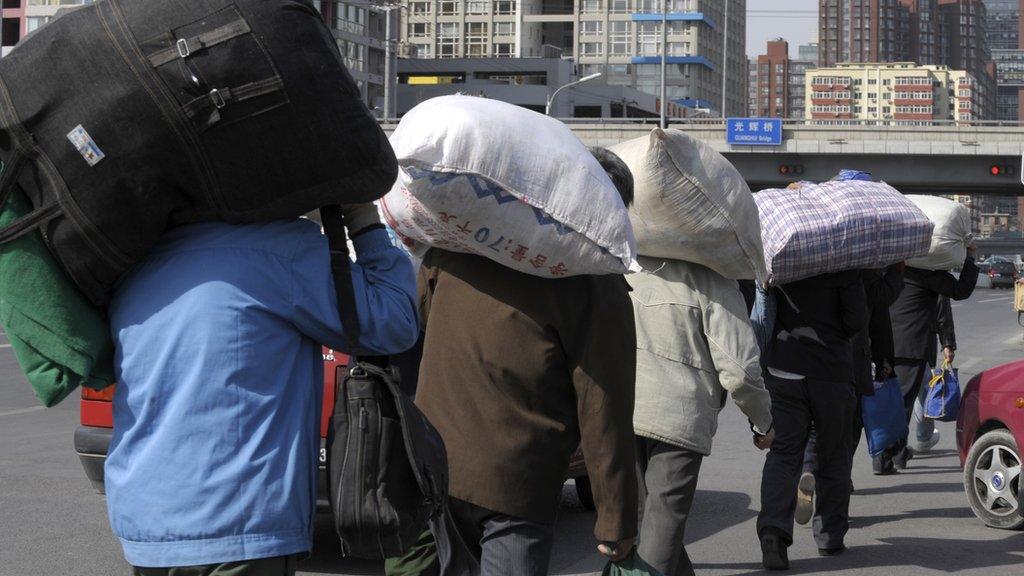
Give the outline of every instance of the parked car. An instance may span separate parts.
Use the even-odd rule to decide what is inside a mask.
[[[986,273],[990,281],[991,288],[1012,288],[1017,278],[1017,269],[1015,264],[1011,261],[1007,259],[993,257],[986,261]]]
[[[1024,529],[1024,516],[1021,505],[1021,478],[1022,462],[1021,449],[1024,445],[1024,359],[985,371],[972,378],[963,391],[961,408],[956,427],[957,444],[961,463],[964,469],[964,485],[968,501],[975,515],[989,526],[1004,529]]]
[[[80,426],[74,434],[74,445],[87,477],[98,492],[104,494],[104,463],[112,436],[113,421],[112,416],[112,403],[115,384],[101,391],[82,388],[80,407]],[[327,456],[326,441],[335,400],[336,385],[339,369],[348,366],[348,356],[323,347],[324,373],[324,398],[320,424],[319,481],[319,508],[329,508],[326,490],[329,485],[327,474]],[[580,502],[585,509],[593,511],[595,507],[590,483],[581,450],[577,450],[571,460],[567,478],[572,479]]]

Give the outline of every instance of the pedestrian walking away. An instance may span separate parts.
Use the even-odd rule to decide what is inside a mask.
[[[773,339],[768,351],[767,364],[768,368],[767,387],[771,395],[772,413],[776,435],[765,462],[761,488],[761,506],[757,526],[765,568],[775,570],[789,568],[787,548],[792,544],[797,491],[811,424],[817,429],[817,465],[815,539],[821,555],[835,555],[846,549],[844,539],[849,527],[848,515],[850,488],[849,438],[856,401],[852,384],[854,375],[852,338],[868,324],[865,288],[856,270],[818,276],[773,288],[777,309]]]
[[[116,347],[115,366],[118,384],[113,402],[114,434],[104,470],[110,525],[122,544],[126,560],[142,574],[294,574],[293,556],[311,551],[316,498],[323,368],[321,344],[350,353],[391,355],[414,345],[417,334],[413,269],[404,253],[390,244],[372,204],[348,207],[345,220],[357,255],[351,274],[361,331],[353,351],[341,325],[327,242],[316,223],[300,219],[242,226],[213,222],[177,227],[166,235],[158,248],[122,281],[108,309]]]
[[[637,330],[636,405],[632,422],[637,436],[637,464],[640,490],[641,526],[638,551],[641,559],[666,576],[690,576],[695,572],[683,544],[687,520],[694,501],[702,459],[711,454],[712,441],[727,392],[751,422],[756,447],[768,449],[774,436],[770,399],[761,375],[760,350],[748,317],[746,302],[736,283],[701,265],[682,261],[640,258],[646,272],[627,277],[631,287]]]

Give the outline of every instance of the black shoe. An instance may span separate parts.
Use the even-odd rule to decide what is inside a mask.
[[[773,529],[767,529],[761,532],[760,541],[763,557],[762,564],[766,570],[788,570],[790,566],[789,564],[787,546],[780,531]]]
[[[902,471],[908,468],[909,461],[913,458],[914,454],[912,449],[908,447],[904,447],[901,451],[895,454],[892,459],[894,465],[896,469]]]
[[[842,543],[840,546],[832,548],[819,548],[818,551],[819,555],[825,557],[838,556],[845,552],[847,549]]]
[[[891,475],[897,473],[891,456],[887,454],[882,454],[872,458],[873,475]]]

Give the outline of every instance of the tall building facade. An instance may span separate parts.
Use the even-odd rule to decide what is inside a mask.
[[[937,65],[920,66],[912,62],[878,64],[848,63],[834,67],[809,70],[806,77],[807,103],[806,118],[829,124],[845,124],[852,120],[873,121],[889,124],[929,124],[935,121],[951,121],[967,124],[985,118],[984,101],[977,88],[977,81],[967,72]]]
[[[355,81],[365,103],[378,115],[383,115],[384,101],[385,45],[387,26],[386,18],[392,18],[392,24],[397,28],[397,9],[389,12],[376,8],[370,3],[359,1],[314,0],[314,4],[319,9],[335,38],[345,64]],[[396,31],[392,30],[393,36],[397,36]]]
[[[820,67],[828,67],[845,62],[888,62],[903,59],[906,40],[909,36],[908,17],[909,12],[902,0],[821,0],[819,4],[819,40],[818,63]]]
[[[571,57],[576,61],[579,75],[603,73],[602,83],[634,87],[649,94],[660,94],[660,57],[662,50],[661,10],[663,2],[667,3],[667,98],[686,106],[721,113],[723,69],[727,80],[726,115],[742,115],[746,110],[745,72],[746,0],[406,0],[400,41],[405,55],[413,58],[510,57]],[[727,37],[725,17],[726,2],[729,8]],[[723,51],[723,39],[729,39]]]
[[[1024,0],[985,0],[988,14],[986,36],[995,66],[997,93],[996,120],[1013,122],[1024,121],[1024,44],[1021,43],[1024,37],[1021,33],[1021,13],[1024,8]]]
[[[770,117],[785,118],[789,116],[789,50],[788,43],[781,38],[767,42],[767,53],[757,57],[757,100],[756,117]]]

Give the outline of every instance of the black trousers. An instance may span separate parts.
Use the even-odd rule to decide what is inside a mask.
[[[813,424],[817,432],[816,446],[817,468],[815,539],[819,548],[828,549],[840,547],[849,528],[850,479],[851,475],[850,438],[856,400],[854,391],[849,382],[831,382],[813,379],[788,380],[769,375],[766,382],[772,401],[772,412],[776,436],[765,462],[761,488],[761,511],[758,517],[757,528],[759,534],[769,527],[781,531],[787,544],[792,543],[797,484],[802,471],[805,451]]]

